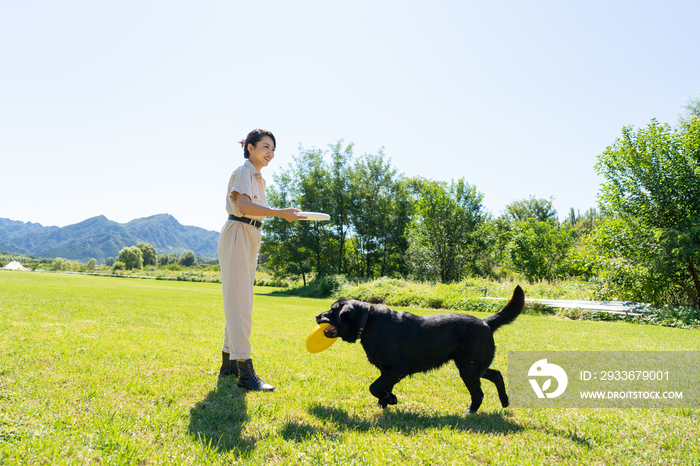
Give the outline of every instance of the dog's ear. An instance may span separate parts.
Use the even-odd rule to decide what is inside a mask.
[[[341,307],[345,304],[345,300],[341,300],[338,300],[331,305],[330,310],[334,310],[338,308],[339,307],[343,308]]]
[[[364,318],[365,323],[366,319],[372,308],[373,307],[367,303],[354,300],[345,303],[338,315],[339,330],[343,340],[349,343],[353,343],[357,341],[361,333],[360,325]]]
[[[350,343],[354,343],[356,340],[357,329],[358,325],[357,316],[357,303],[352,301],[344,303],[344,304],[338,315],[337,321],[339,334],[343,341]]]
[[[353,304],[348,303],[344,303],[344,304],[340,311],[338,315],[338,324],[348,324],[352,320],[352,316],[354,308]]]

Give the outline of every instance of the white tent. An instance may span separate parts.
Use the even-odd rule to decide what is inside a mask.
[[[27,271],[30,270],[24,267],[17,261],[12,261],[4,267],[3,266],[2,270],[18,270]]]

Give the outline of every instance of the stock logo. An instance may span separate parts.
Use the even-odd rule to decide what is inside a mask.
[[[540,387],[537,379],[528,379],[531,385],[538,398],[555,398],[564,393],[568,383],[568,378],[566,373],[559,365],[548,363],[546,358],[533,363],[528,372],[529,377],[546,378]],[[548,392],[552,384],[552,377],[557,381],[556,391]]]

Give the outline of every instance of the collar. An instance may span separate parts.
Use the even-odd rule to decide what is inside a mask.
[[[361,321],[359,331],[358,330],[357,340],[361,340],[361,337],[364,329],[367,323],[368,318],[372,310],[372,306],[370,304],[368,311],[363,317]]]
[[[260,173],[253,163],[249,159],[245,159],[245,161],[243,164],[244,167],[253,172],[253,175],[256,175],[262,178],[262,173]]]

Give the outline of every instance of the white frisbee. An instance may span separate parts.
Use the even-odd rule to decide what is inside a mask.
[[[330,215],[324,213],[316,212],[297,212],[297,215],[303,216],[307,218],[301,218],[298,220],[315,221],[325,221],[330,220]]]

